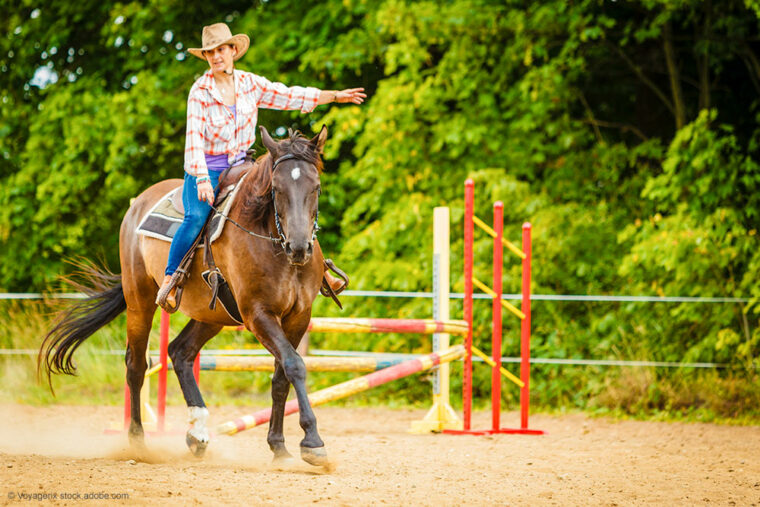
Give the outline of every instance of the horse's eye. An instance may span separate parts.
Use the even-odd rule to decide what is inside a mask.
[[[316,190],[318,196],[321,196],[321,186],[318,186]]]

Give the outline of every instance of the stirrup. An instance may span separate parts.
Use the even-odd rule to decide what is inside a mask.
[[[323,276],[322,284],[320,290],[320,292],[323,296],[332,298],[334,302],[338,305],[340,309],[343,309],[341,302],[337,297],[337,295],[343,292],[349,285],[349,278],[347,274],[336,266],[331,259],[325,259],[324,261],[325,267],[337,275],[345,283],[336,291],[334,291],[327,281],[326,277]]]

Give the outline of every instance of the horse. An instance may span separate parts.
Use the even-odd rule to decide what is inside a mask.
[[[288,138],[278,142],[272,139],[265,127],[260,126],[261,139],[268,152],[251,163],[227,217],[237,225],[227,224],[222,235],[211,247],[216,264],[225,277],[238,305],[244,325],[275,358],[275,369],[271,384],[272,411],[267,440],[276,462],[293,460],[285,446],[283,431],[284,408],[290,387],[294,387],[300,410],[300,425],[304,432],[300,447],[302,460],[316,466],[328,465],[327,456],[306,391],[306,368],[296,349],[310,322],[312,305],[320,289],[324,271],[324,259],[316,237],[322,154],[327,135],[325,126],[311,140],[292,130]],[[86,293],[86,298],[72,303],[61,312],[42,342],[37,365],[51,383],[51,373],[75,374],[71,355],[88,337],[126,310],[127,332],[125,360],[131,405],[129,440],[133,446],[144,447],[140,394],[147,367],[146,349],[156,305],[155,300],[168,257],[169,243],[136,233],[141,218],[166,194],[183,183],[181,179],[171,179],[154,184],[135,199],[124,216],[120,230],[120,276],[88,264],[84,269],[86,282],[75,286]],[[200,276],[204,268],[200,255],[195,255],[178,309],[191,319],[169,346],[168,351],[187,405],[192,426],[186,435],[186,443],[194,455],[203,456],[209,441],[207,425],[208,411],[192,372],[194,359],[204,345],[226,326],[237,325],[220,305],[210,310],[211,291]]]

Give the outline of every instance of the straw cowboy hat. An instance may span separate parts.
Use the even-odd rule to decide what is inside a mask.
[[[233,60],[241,58],[248,48],[250,43],[249,37],[244,34],[237,34],[233,36],[228,26],[224,23],[217,23],[208,26],[204,26],[202,33],[202,48],[188,48],[188,52],[201,59],[206,60],[203,54],[203,51],[211,50],[225,44],[232,44],[237,48],[237,53]]]

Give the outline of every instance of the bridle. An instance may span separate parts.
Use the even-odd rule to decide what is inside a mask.
[[[272,237],[271,235],[267,236],[262,235],[249,230],[235,221],[218,209],[213,205],[210,206],[216,213],[220,215],[243,231],[252,236],[262,239],[268,240],[275,244],[278,244],[285,250],[287,239],[282,228],[280,217],[276,206],[275,191],[274,186],[272,183],[277,168],[280,163],[287,160],[304,160],[289,152],[275,160],[272,166],[270,183],[272,200],[273,204],[275,224],[279,238]],[[313,225],[312,242],[317,238],[317,233],[319,229],[318,222],[319,212],[318,207]],[[318,195],[321,195],[321,188],[318,192]]]
[[[270,183],[272,200],[274,209],[274,214],[276,229],[280,237],[279,242],[284,249],[287,239],[282,228],[280,219],[276,204],[274,185]],[[302,160],[292,153],[288,153],[278,158],[273,164],[271,177],[273,182],[277,166],[282,162],[286,160]],[[311,240],[312,242],[316,239],[319,228],[318,223],[319,211],[318,206],[313,225],[313,231]],[[321,195],[321,188],[318,192],[318,196]]]

